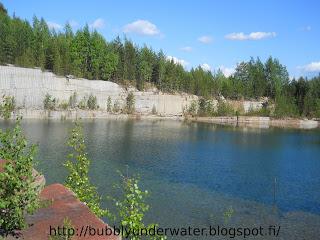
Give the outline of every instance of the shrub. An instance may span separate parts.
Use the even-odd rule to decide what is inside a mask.
[[[290,97],[288,97],[284,95],[280,95],[276,97],[275,103],[275,107],[274,116],[278,118],[291,117],[297,117],[299,114],[298,108],[296,104],[294,103],[294,99]]]
[[[211,101],[207,99],[202,97],[203,98],[199,98],[198,103],[198,112],[197,112],[199,116],[212,116],[213,114],[213,109],[214,111],[213,106],[212,101]]]
[[[83,110],[87,109],[87,101],[86,97],[83,97],[80,101],[78,105],[78,109],[79,108]]]
[[[111,112],[112,110],[112,106],[111,97],[109,96],[107,100],[107,112]]]
[[[107,210],[100,207],[101,198],[98,194],[96,187],[91,184],[88,173],[89,173],[90,161],[87,156],[86,147],[84,139],[82,126],[76,121],[75,126],[72,130],[69,138],[67,144],[72,150],[68,157],[67,161],[64,165],[68,171],[68,175],[66,181],[66,186],[72,190],[76,195],[79,199],[79,200],[83,202],[89,207],[91,211],[99,217],[106,216],[108,212]]]
[[[112,111],[113,113],[117,113],[120,112],[121,108],[120,110],[120,105],[118,100],[117,99],[114,103],[113,110]]]
[[[193,100],[187,110],[187,114],[189,114],[193,116],[193,117],[197,115],[198,111],[198,104],[196,100]]]
[[[94,97],[91,93],[87,101],[87,105],[88,109],[93,110],[95,110],[99,108],[97,104],[97,99],[95,95]]]
[[[45,96],[44,103],[44,109],[49,110],[55,110],[56,108],[57,101],[55,97],[54,99],[50,94],[47,93]]]
[[[134,96],[132,92],[131,92],[127,95],[126,100],[126,111],[128,114],[132,114],[135,110],[135,100]]]
[[[68,102],[64,101],[63,101],[59,104],[59,108],[63,110],[67,110],[69,106]]]
[[[3,172],[0,173],[0,232],[3,231],[5,235],[12,233],[16,230],[23,229],[26,225],[25,218],[24,216],[25,212],[31,213],[39,206],[38,195],[38,187],[34,184],[35,178],[33,174],[34,157],[36,153],[36,145],[28,145],[27,141],[21,130],[20,119],[18,119],[14,128],[4,131],[0,130],[0,159],[6,159],[4,166]]]
[[[76,108],[77,104],[77,94],[75,91],[69,98],[69,107],[73,109]]]
[[[16,105],[15,104],[15,98],[12,96],[5,96],[4,94],[2,102],[0,105],[0,116],[4,118],[5,119],[9,119],[11,116],[11,114],[14,110]]]
[[[118,217],[121,225],[122,226],[135,232],[141,231],[142,228],[148,230],[154,227],[158,224],[152,224],[146,225],[144,222],[144,217],[145,213],[149,210],[149,206],[146,202],[146,198],[148,195],[148,191],[144,191],[140,189],[139,182],[139,178],[135,177],[123,176],[120,172],[121,179],[121,183],[115,186],[121,191],[121,196],[117,199],[113,199],[115,203],[117,211],[116,217]],[[131,235],[127,236],[126,235],[127,239],[135,240],[146,239],[138,235],[136,235],[131,232]],[[166,236],[154,236],[150,239],[166,239]]]
[[[226,102],[222,101],[221,100],[218,104],[218,107],[216,113],[217,116],[232,116],[236,115],[235,111],[231,105]]]
[[[316,100],[316,106],[314,114],[315,117],[320,118],[320,98]]]
[[[270,109],[266,107],[261,107],[263,108],[252,110],[254,109],[251,109],[244,115],[249,116],[256,116],[269,117],[271,113]]]

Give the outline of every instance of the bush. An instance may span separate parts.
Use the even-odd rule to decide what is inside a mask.
[[[198,104],[196,100],[193,100],[190,105],[187,109],[186,113],[189,114],[194,117],[195,116],[197,115],[198,111]]]
[[[315,110],[314,115],[316,118],[320,118],[320,99],[317,99],[316,102],[316,106]]]
[[[281,96],[277,96],[275,102],[275,107],[274,116],[278,118],[291,117],[295,117],[299,116],[299,113],[297,105],[295,105],[294,100],[293,98],[288,97],[284,95],[279,95]]]
[[[120,112],[121,108],[120,110],[120,105],[117,99],[114,103],[113,110],[112,111],[113,113],[117,113]]]
[[[68,159],[64,165],[68,171],[68,175],[66,181],[66,186],[72,190],[76,195],[80,201],[84,202],[90,209],[93,213],[99,217],[106,216],[108,212],[107,210],[100,207],[101,198],[98,194],[96,187],[91,184],[88,173],[89,173],[90,161],[87,156],[86,147],[84,140],[83,131],[82,126],[76,121],[75,126],[72,130],[69,138],[67,144],[72,150],[70,154],[68,155]]]
[[[236,113],[232,106],[226,102],[221,101],[218,103],[218,107],[216,113],[217,116],[232,116],[236,115]]]
[[[66,110],[67,110],[69,106],[68,102],[64,101],[62,101],[59,105],[59,109]]]
[[[69,107],[73,109],[76,108],[77,104],[77,94],[75,91],[69,98]]]
[[[54,99],[50,94],[47,93],[44,100],[44,109],[47,110],[55,110],[56,108],[57,101],[55,97]]]
[[[83,110],[87,109],[87,101],[86,97],[83,97],[80,101],[78,105],[78,108]]]
[[[34,158],[36,153],[36,145],[28,145],[27,141],[22,132],[20,124],[20,120],[17,120],[15,127],[13,129],[9,129],[5,131],[0,130],[0,159],[5,159],[7,160],[4,166],[4,171],[0,173],[0,234],[2,230],[6,236],[7,235],[15,231],[26,227],[25,217],[24,216],[25,212],[31,213],[38,208],[39,203],[38,198],[38,187],[34,184],[35,178],[33,175]]]
[[[4,94],[2,102],[0,106],[0,116],[4,118],[5,119],[9,119],[11,116],[11,114],[14,110],[16,105],[15,104],[15,98],[12,96],[5,96]]]
[[[132,92],[130,92],[126,98],[126,111],[128,114],[132,114],[135,110],[135,100],[134,96]]]
[[[120,198],[116,199],[112,199],[115,203],[117,209],[117,213],[115,216],[120,222],[121,226],[131,230],[131,234],[125,239],[135,240],[146,239],[138,235],[134,235],[132,231],[137,232],[143,229],[149,230],[158,225],[154,224],[145,225],[144,221],[144,217],[145,213],[149,210],[149,206],[146,202],[146,198],[148,195],[148,191],[144,191],[140,189],[139,183],[139,179],[136,177],[123,176],[120,172],[121,179],[121,183],[118,185],[116,185],[121,192]],[[156,236],[151,237],[151,239],[166,239],[166,236]]]
[[[107,112],[111,112],[112,110],[112,103],[110,95],[107,100]]]
[[[205,98],[199,98],[198,103],[198,115],[201,116],[212,116],[214,111],[212,101],[209,100]]]
[[[95,95],[94,97],[91,93],[87,101],[87,105],[88,109],[93,110],[95,110],[99,108],[97,104],[97,99]]]
[[[262,107],[261,109],[254,109],[256,110],[251,109],[244,115],[248,116],[255,116],[268,117],[272,114],[271,113],[270,109],[266,107]]]

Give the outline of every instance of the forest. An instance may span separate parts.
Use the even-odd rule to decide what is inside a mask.
[[[67,22],[62,32],[49,28],[45,20],[34,16],[31,23],[16,16],[9,16],[4,6],[0,2],[0,65],[11,64],[24,67],[38,67],[62,76],[71,75],[81,78],[107,80],[123,85],[131,85],[140,90],[153,86],[164,92],[175,93],[183,92],[197,95],[206,99],[222,96],[226,98],[235,100],[268,98],[270,102],[275,104],[275,117],[320,117],[320,75],[310,79],[303,77],[296,79],[289,79],[289,75],[285,65],[281,64],[276,58],[270,56],[264,63],[258,58],[251,57],[249,61],[245,61],[238,64],[233,75],[226,77],[220,70],[212,72],[204,70],[200,66],[186,70],[183,66],[168,58],[162,50],[156,51],[147,45],[139,46],[133,43],[130,39],[117,37],[109,42],[99,33],[95,30],[90,29],[87,25],[75,32]]]

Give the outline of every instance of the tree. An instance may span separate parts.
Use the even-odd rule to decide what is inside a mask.
[[[105,216],[109,213],[107,209],[102,209],[100,205],[101,199],[98,193],[96,188],[90,181],[89,175],[90,161],[87,156],[82,127],[80,123],[76,122],[74,127],[71,132],[67,145],[73,150],[68,156],[68,160],[64,164],[68,171],[68,175],[66,179],[66,186],[72,190],[76,195],[80,201],[84,202],[90,209],[93,213],[99,217]]]
[[[132,92],[130,92],[126,98],[126,110],[128,114],[132,114],[135,110],[135,100],[134,96]]]
[[[139,182],[139,178],[134,176],[133,177],[123,176],[120,172],[121,180],[120,185],[116,185],[121,192],[120,198],[116,199],[112,199],[115,203],[117,210],[117,214],[114,215],[119,219],[121,226],[125,227],[130,232],[129,236],[125,236],[131,240],[136,240],[145,239],[142,235],[147,233],[151,229],[157,227],[157,224],[152,224],[146,225],[144,222],[144,217],[145,213],[149,210],[149,206],[146,202],[146,198],[148,194],[148,191],[144,191],[140,189]],[[160,236],[156,235],[154,236],[150,236],[146,239],[156,239],[163,240],[167,238],[164,236]]]
[[[124,57],[123,76],[125,80],[128,80],[132,82],[136,79],[136,65],[137,57],[136,48],[131,41],[126,38],[125,37],[124,44]]]
[[[5,159],[6,161],[3,167],[3,172],[0,172],[0,230],[4,231],[5,235],[12,233],[16,230],[19,230],[26,227],[25,212],[31,213],[37,208],[39,203],[38,198],[38,186],[34,185],[35,180],[35,176],[33,175],[34,159],[36,152],[36,145],[28,145],[27,140],[23,134],[21,128],[20,119],[18,119],[14,128],[12,129],[7,129],[6,131],[0,130],[0,159]]]

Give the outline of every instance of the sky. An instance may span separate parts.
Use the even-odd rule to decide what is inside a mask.
[[[130,1],[92,0],[88,1],[62,0],[49,1],[37,0],[0,0],[8,10],[9,13],[31,21],[33,16],[43,17],[51,28],[62,30],[66,22],[70,23],[75,31],[88,23],[91,29],[96,29],[109,41],[117,36],[129,38],[135,43],[141,46],[145,44],[156,50],[162,49],[167,56],[183,65],[187,69],[201,65],[204,69],[213,71],[219,68],[227,75],[231,75],[238,62],[247,61],[252,57],[259,57],[263,62],[270,56],[278,58],[281,63],[287,66],[290,77],[309,76],[317,75],[320,71],[320,0],[314,0],[280,0],[241,0],[183,0],[166,0],[156,1],[140,0]]]

